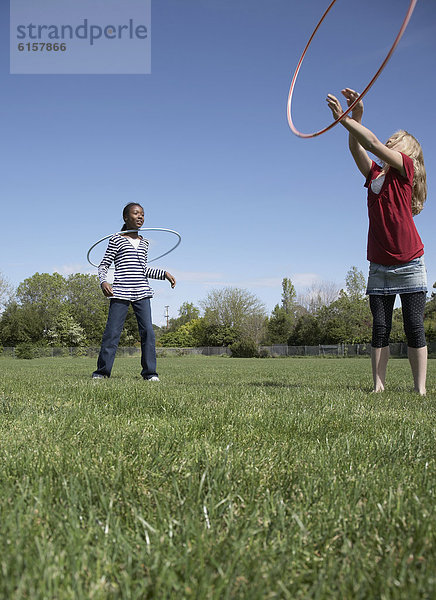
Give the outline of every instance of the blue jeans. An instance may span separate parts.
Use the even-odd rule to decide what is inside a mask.
[[[111,372],[121,334],[129,307],[130,301],[112,298],[110,304],[106,327],[103,336],[97,364],[97,369],[92,375],[101,375],[110,377]],[[137,320],[141,341],[141,362],[142,368],[141,375],[145,380],[153,376],[157,376],[156,367],[155,334],[152,326],[151,307],[150,298],[145,298],[131,303]]]

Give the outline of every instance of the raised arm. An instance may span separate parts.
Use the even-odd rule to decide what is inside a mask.
[[[366,151],[363,147],[353,135],[349,132],[349,149],[360,172],[367,178],[371,167],[372,162]],[[359,101],[352,110],[351,117],[353,119],[358,123],[362,123],[363,111],[363,102]],[[359,94],[355,91],[349,88],[345,88],[342,93],[346,99],[348,107],[358,98]]]
[[[362,125],[358,119],[360,114],[357,112],[357,119],[354,118],[354,109],[353,112],[353,118],[346,116],[340,122],[348,131],[350,135],[349,146],[357,166],[364,176],[367,177],[371,166],[371,160],[367,154],[367,150],[376,156],[385,163],[399,171],[404,176],[405,172],[401,153],[385,145],[368,129]],[[330,93],[327,97],[327,102],[335,119],[344,113],[338,99]],[[342,91],[347,100],[348,104],[354,92],[348,88]],[[360,120],[363,110],[363,104],[361,109]]]

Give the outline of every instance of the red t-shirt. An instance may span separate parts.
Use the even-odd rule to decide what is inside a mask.
[[[375,194],[371,188],[371,183],[383,169],[373,161],[365,185],[368,189],[368,208],[369,224],[367,254],[367,260],[384,265],[392,265],[406,263],[424,254],[424,247],[414,223],[412,212],[412,191],[414,168],[412,159],[406,155],[402,153],[406,176],[404,177],[393,167],[389,167],[379,194]]]

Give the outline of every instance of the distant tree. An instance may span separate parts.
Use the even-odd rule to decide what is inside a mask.
[[[282,307],[277,304],[274,308],[269,319],[267,321],[266,328],[267,332],[265,340],[266,344],[286,344],[291,334],[295,324],[295,319],[293,315],[289,313]]]
[[[319,309],[323,306],[328,306],[337,299],[340,291],[338,287],[334,282],[322,281],[313,283],[304,293],[298,296],[298,305],[311,314],[316,314]]]
[[[327,307],[322,307],[318,313],[318,317],[323,340],[319,343],[329,343],[333,344],[338,343],[365,343],[371,341],[372,323],[372,316],[369,307],[369,303],[366,298],[350,297],[346,292],[341,291],[338,299]]]
[[[436,292],[433,292],[429,301],[427,302],[425,310],[424,322],[426,337],[427,341],[436,341]],[[433,288],[436,290],[436,281],[433,285]]]
[[[14,295],[14,291],[13,287],[2,273],[0,273],[0,314],[5,306],[12,300]]]
[[[66,281],[65,292],[65,301],[68,306],[69,313],[76,323],[83,329],[89,344],[99,345],[106,324],[109,302],[104,296],[101,290],[99,281],[97,275],[75,273],[69,276]]]
[[[72,340],[87,339],[88,343],[99,344],[104,330],[107,314],[108,302],[102,294],[97,277],[93,275],[77,274],[71,275],[66,279],[58,273],[36,273],[25,280],[17,287],[16,296],[18,308],[14,311],[14,318],[23,321],[20,332],[26,335],[26,340],[35,343],[56,339],[61,344],[75,345]],[[76,334],[71,333],[77,325]]]
[[[428,300],[425,309],[425,318],[429,317],[436,316],[436,281],[432,286],[435,290],[431,295],[430,300]]]
[[[179,348],[194,347],[199,345],[199,339],[196,333],[198,329],[196,324],[199,319],[195,320],[195,319],[181,326],[175,331],[167,331],[161,335],[158,341],[158,346]]]
[[[282,307],[287,314],[294,316],[295,307],[296,301],[296,293],[294,285],[292,283],[291,279],[285,277],[282,281]]]
[[[215,289],[209,292],[208,296],[201,303],[204,310],[204,317],[205,321],[208,325],[229,330],[238,331],[241,337],[251,339],[258,343],[263,338],[266,313],[265,307],[257,297],[244,289],[229,287],[219,289]]]
[[[192,303],[188,302],[184,302],[179,309],[179,317],[170,319],[169,324],[168,331],[176,331],[180,327],[188,323],[193,320],[198,319],[200,314],[200,310]]]
[[[353,265],[347,273],[346,278],[346,291],[348,296],[351,300],[364,298],[366,290],[366,280],[362,272]]]
[[[255,358],[259,357],[259,348],[257,344],[251,339],[244,339],[237,341],[231,345],[231,356],[234,358]]]
[[[300,310],[296,301],[296,292],[291,280],[285,277],[282,281],[282,288],[281,305],[276,305],[273,310],[270,317],[266,322],[266,332],[265,343],[270,344],[286,344],[296,322],[297,314]]]
[[[24,280],[17,288],[15,299],[9,302],[1,318],[0,326],[2,342],[6,345],[15,345],[22,342],[41,343],[44,339],[45,332],[53,326],[60,309],[65,299],[65,280],[60,274],[56,273],[52,275],[36,273],[31,277]]]
[[[297,321],[295,329],[288,342],[292,345],[308,345],[346,343],[363,343],[371,341],[372,323],[372,318],[367,297],[365,295],[365,280],[364,275],[353,266],[348,272],[346,278],[346,290],[341,290],[337,299],[327,304],[320,304],[315,311],[303,316]]]
[[[63,305],[58,314],[56,322],[51,329],[45,332],[44,338],[45,337],[49,345],[59,347],[65,346],[68,347],[79,346],[86,343],[86,338],[84,330],[74,319],[70,313],[68,305]]]
[[[287,342],[290,345],[294,345],[298,346],[303,345],[311,346],[320,344],[324,338],[324,334],[321,330],[319,319],[313,314],[308,313],[300,316]]]
[[[366,287],[366,281],[363,273],[354,266],[352,266],[346,276],[346,290],[341,290],[338,299],[333,302],[327,307],[323,307],[318,313],[320,320],[321,328],[324,333],[324,343],[365,343],[371,341],[372,323],[372,316],[370,311],[368,299],[365,295]]]
[[[12,347],[22,343],[30,342],[37,339],[41,332],[39,328],[36,332],[33,329],[33,322],[31,310],[21,308],[16,301],[11,301],[6,307],[0,318],[0,341],[2,345]]]
[[[66,286],[66,282],[63,276],[58,273],[49,274],[36,272],[34,275],[24,280],[17,288],[17,297],[18,301],[21,305],[28,304],[35,306],[41,307],[46,310],[50,309],[54,301],[58,303],[65,299]]]
[[[200,318],[200,319],[193,321],[191,325],[191,331],[196,340],[196,346],[229,346],[243,337],[239,328],[230,326],[215,324],[211,324],[204,318]]]
[[[51,275],[47,273],[35,273],[32,277],[25,279],[17,288],[16,295],[17,301],[20,307],[25,310],[27,314],[32,320],[32,341],[36,341],[40,340],[44,337],[44,333],[55,324],[57,316],[66,297],[66,281],[60,274],[56,273]]]

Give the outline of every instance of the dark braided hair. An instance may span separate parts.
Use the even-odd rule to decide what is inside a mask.
[[[124,221],[129,215],[130,210],[132,206],[138,206],[144,210],[142,206],[139,203],[135,202],[130,202],[124,207],[123,212],[123,217]],[[120,231],[124,231],[128,229],[127,228],[125,221]]]

